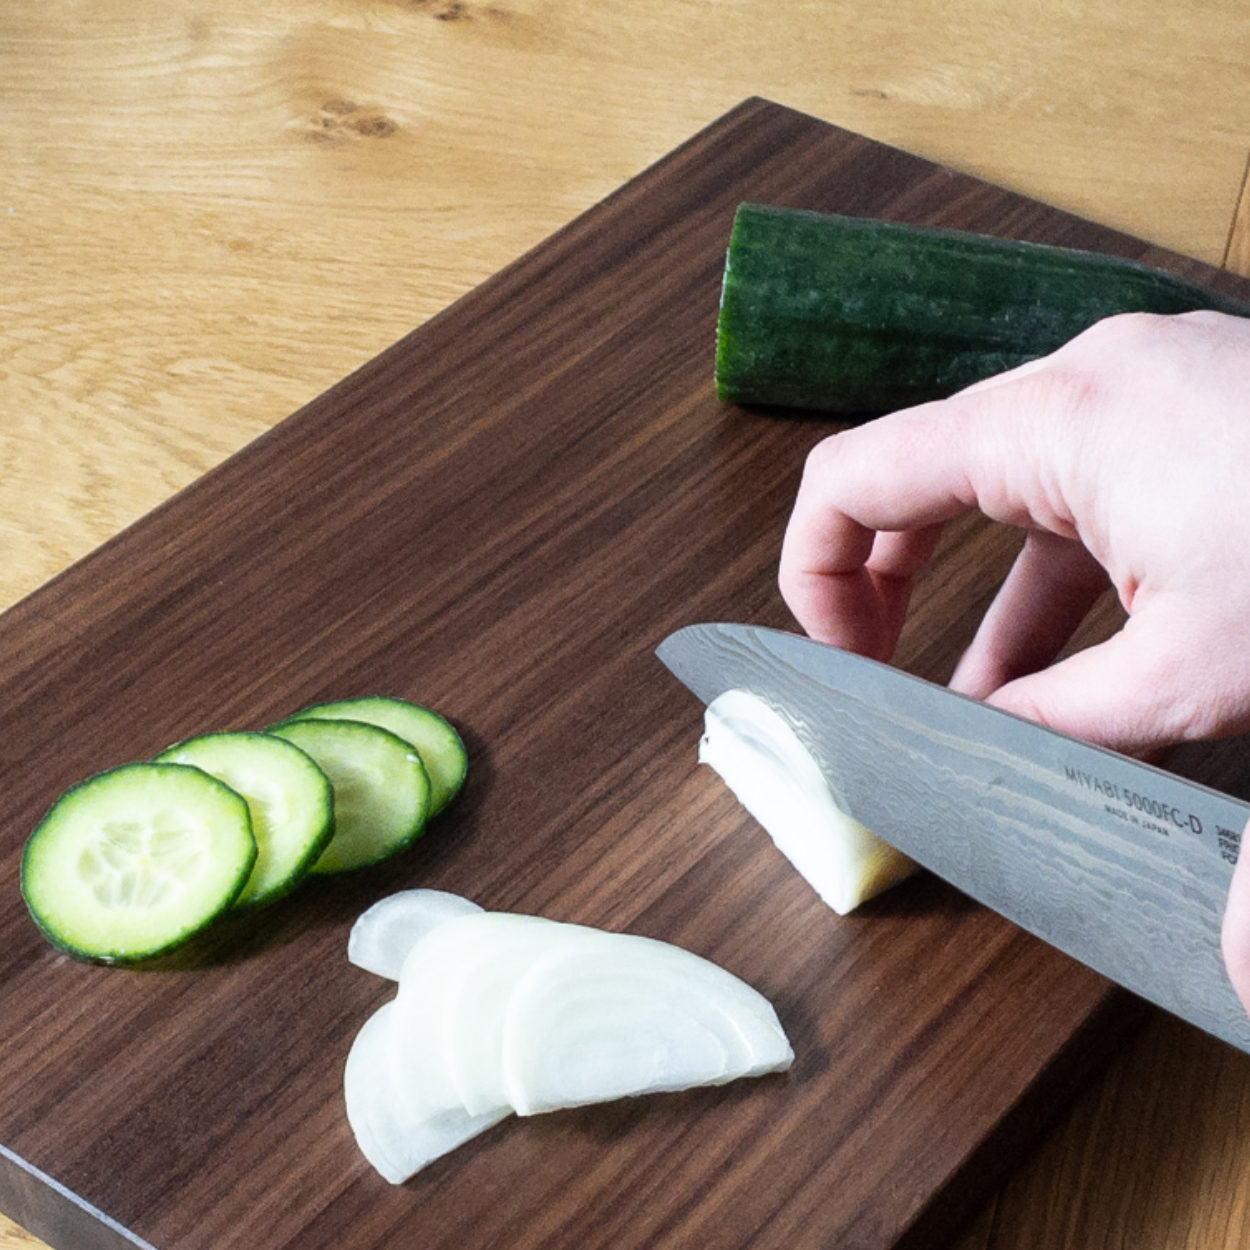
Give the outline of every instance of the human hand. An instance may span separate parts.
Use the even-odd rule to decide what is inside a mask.
[[[915,577],[933,553],[943,521],[973,509],[1027,531],[1022,551],[956,670],[951,687],[1085,740],[1140,755],[1179,741],[1221,736],[1250,728],[1250,321],[1204,311],[1167,318],[1134,313],[1103,321],[1050,356],[970,388],[949,399],[892,414],[824,440],[810,455],[782,548],[780,589],[801,625],[814,637],[881,659],[891,658]],[[1123,629],[1108,641],[1053,662],[1098,597],[1113,588],[1129,617]]]
[[[884,660],[891,657],[903,622],[913,579],[931,557],[943,522],[970,509],[1027,530],[1022,551],[956,670],[951,687],[1075,736],[1129,753],[1146,754],[1179,741],[1220,736],[1250,730],[1250,320],[1204,311],[1171,318],[1132,314],[1103,321],[1047,358],[974,386],[952,398],[888,416],[821,442],[808,461],[782,550],[781,588],[793,612],[810,635]],[[1224,919],[1223,953],[1232,984],[1250,1012],[1250,858],[1244,853],[1235,870]],[[1116,591],[1129,619],[1112,639],[1054,662],[1092,605],[1108,588]]]

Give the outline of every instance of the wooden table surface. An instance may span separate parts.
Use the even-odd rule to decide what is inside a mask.
[[[300,0],[269,10],[235,0],[81,0],[69,6],[10,0],[0,13],[0,303],[1,608],[16,601],[499,268],[744,97],[759,94],[1205,260],[1250,275],[1250,10],[1229,0],[1179,6],[1160,0],[995,5],[986,0],[827,4],[822,0],[598,0]],[[1157,1018],[1086,1094],[968,1232],[958,1250],[1138,1247],[1205,1250],[1250,1244],[1250,1060],[1174,1021]],[[0,1217],[0,1250],[40,1244]]]

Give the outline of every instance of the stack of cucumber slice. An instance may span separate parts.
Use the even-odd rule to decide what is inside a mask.
[[[27,840],[21,866],[21,891],[34,921],[52,944],[78,958],[100,963],[134,963],[178,948],[231,908],[260,906],[287,894],[308,875],[338,873],[379,862],[410,845],[462,786],[468,768],[465,748],[453,725],[432,710],[394,697],[368,696],[312,705],[264,731],[207,733],[170,747],[151,761],[124,764],[79,783],[59,798]]]

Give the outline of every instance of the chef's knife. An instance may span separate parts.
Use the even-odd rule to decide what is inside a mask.
[[[656,652],[665,665],[706,704],[728,689],[750,690],[785,717],[817,760],[843,810],[937,875],[1115,982],[1249,1053],[1250,1023],[1226,975],[1220,948],[1221,917],[1250,804],[1115,753],[1080,742],[883,664],[786,632],[736,624],[702,624],[685,627],[665,639]]]

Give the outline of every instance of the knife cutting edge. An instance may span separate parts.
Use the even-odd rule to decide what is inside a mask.
[[[747,689],[783,715],[818,763],[840,807],[906,855],[1005,917],[1126,988],[1240,1049],[1250,1053],[1250,1021],[1226,974],[1219,940],[1223,911],[1250,804],[1103,748],[1095,747],[875,661],[785,631],[718,622],[685,626],[661,642],[656,655],[705,705],[729,689]]]

